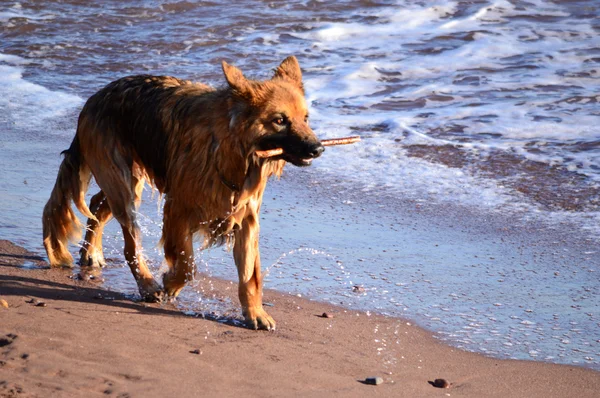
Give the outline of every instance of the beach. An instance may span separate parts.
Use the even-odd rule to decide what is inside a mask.
[[[264,4],[159,0],[100,3],[21,1],[0,4],[0,297],[9,308],[0,307],[0,396],[139,396],[178,395],[365,396],[593,396],[600,381],[600,136],[597,129],[600,112],[599,4],[595,1],[561,2],[546,0],[417,2],[401,0],[323,2],[300,0]],[[173,304],[144,304],[124,259],[122,231],[113,219],[104,232],[105,269],[45,269],[41,214],[55,181],[60,162],[75,133],[79,113],[88,98],[110,82],[128,75],[167,75],[220,87],[225,85],[221,61],[237,66],[249,79],[270,80],[275,67],[292,54],[300,64],[311,126],[320,139],[360,136],[360,143],[329,148],[307,168],[286,167],[282,177],[267,184],[260,215],[260,247],[267,309],[278,323],[274,334],[243,329],[236,285],[237,271],[228,248],[194,249],[197,273]],[[147,185],[137,216],[143,235],[143,253],[156,280],[166,271],[160,239],[164,198]],[[429,383],[441,378],[452,384],[450,389],[436,388]],[[374,386],[361,383],[368,377],[383,377],[384,384]],[[68,247],[76,260],[83,241]],[[99,190],[93,181],[86,200]]]
[[[172,306],[137,302],[118,293],[106,291],[93,282],[75,280],[71,271],[45,268],[43,259],[7,241],[0,241],[0,297],[8,303],[8,308],[0,308],[0,397],[59,397],[96,396],[132,397],[145,396],[238,396],[242,394],[269,396],[380,396],[411,397],[417,396],[502,397],[597,397],[598,372],[581,368],[527,361],[498,360],[448,347],[432,337],[430,333],[405,320],[349,310],[272,291],[265,292],[265,302],[273,304],[268,308],[279,324],[275,332],[252,331],[229,323],[187,316]],[[214,281],[223,297],[235,296],[236,286],[227,281]],[[450,382],[450,388],[436,388],[429,383],[441,378]],[[383,384],[370,386],[362,382],[369,377],[382,377]],[[322,318],[323,312],[331,314],[332,318]]]

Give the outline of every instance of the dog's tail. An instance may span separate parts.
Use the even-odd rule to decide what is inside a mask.
[[[96,220],[96,218],[91,212],[85,202],[85,197],[91,177],[91,171],[84,161],[80,147],[78,135],[76,135],[69,149],[62,152],[64,158],[60,166],[57,178],[49,200],[43,209],[43,241],[48,257],[51,266],[72,266],[73,259],[67,247],[69,241],[78,241],[81,236],[82,225],[71,207],[72,200],[80,212],[89,218]]]

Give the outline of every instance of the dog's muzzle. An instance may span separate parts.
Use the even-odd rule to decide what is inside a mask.
[[[324,152],[325,148],[319,141],[315,144],[311,144],[306,148],[305,155],[304,154],[300,156],[289,155],[287,160],[293,164],[300,167],[307,166],[311,165],[313,159],[317,158]]]

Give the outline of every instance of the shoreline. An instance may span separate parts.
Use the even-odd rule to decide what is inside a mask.
[[[251,390],[269,396],[295,395],[304,396],[448,396],[527,396],[531,397],[596,396],[599,373],[585,368],[528,361],[500,360],[450,347],[434,338],[431,333],[404,320],[380,315],[370,315],[267,290],[264,301],[274,304],[268,309],[278,322],[278,329],[273,333],[253,331],[226,323],[187,316],[173,306],[134,302],[122,294],[106,290],[93,282],[72,280],[71,271],[22,267],[24,261],[31,261],[37,266],[45,264],[41,258],[7,241],[0,241],[0,298],[5,299],[10,307],[0,309],[2,317],[0,396],[76,396],[94,394],[106,396],[143,396],[210,394],[232,396]],[[211,280],[217,290],[226,297],[236,297],[236,285],[228,281]],[[442,377],[453,384],[449,389],[434,388],[429,382]],[[383,385],[372,386],[361,383],[366,377],[383,377]],[[332,313],[332,318],[318,317],[324,312]],[[46,306],[35,305],[39,301]]]
[[[496,358],[532,360],[588,367],[599,371],[597,314],[592,271],[600,269],[600,262],[589,252],[591,241],[582,239],[565,226],[561,229],[520,220],[518,215],[499,213],[478,213],[478,209],[432,203],[399,197],[383,189],[375,194],[347,186],[315,167],[301,170],[290,167],[280,181],[271,181],[265,193],[261,218],[261,252],[265,288],[343,307],[351,311],[373,312],[407,319],[431,332],[444,344]],[[122,259],[122,240],[118,223],[112,222],[105,232],[105,252],[110,265],[102,271],[102,287],[136,297],[137,289]],[[162,253],[155,243],[160,235],[160,208],[146,194],[140,211],[146,251],[152,271],[158,278],[162,271]],[[237,297],[223,301],[210,299],[210,286],[194,286],[193,282],[180,296],[178,309],[190,313],[212,311],[228,315],[238,310]],[[203,252],[195,250],[198,271],[210,279],[236,280],[237,273],[230,254],[219,248]],[[37,243],[37,233],[22,245],[43,255]],[[352,291],[355,284],[365,289],[359,294]]]

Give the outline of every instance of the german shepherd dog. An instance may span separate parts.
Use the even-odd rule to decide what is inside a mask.
[[[67,249],[68,241],[78,241],[82,227],[71,207],[71,200],[88,220],[85,237],[80,254],[80,265],[98,267],[105,265],[102,249],[102,235],[105,224],[113,217],[121,224],[124,238],[124,254],[144,301],[156,301],[176,297],[195,272],[192,238],[195,233],[200,233],[204,247],[226,243],[233,245],[233,254],[239,277],[239,296],[245,321],[250,328],[273,330],[276,324],[262,306],[262,283],[259,250],[259,213],[266,184],[271,175],[281,175],[286,162],[306,167],[325,150],[309,125],[300,67],[295,57],[290,56],[281,63],[269,81],[248,80],[238,68],[223,62],[222,66],[227,85],[220,89],[171,77],[142,75],[122,78],[111,83],[89,98],[79,116],[76,134],[61,163],[55,185],[43,212],[43,239],[51,267],[72,266],[73,258]],[[165,196],[162,239],[168,271],[163,275],[163,288],[153,279],[142,254],[141,237],[136,215],[144,183],[149,183]],[[84,199],[92,174],[101,190],[92,197],[88,208]],[[262,159],[254,151],[283,148],[284,153],[278,157]]]

